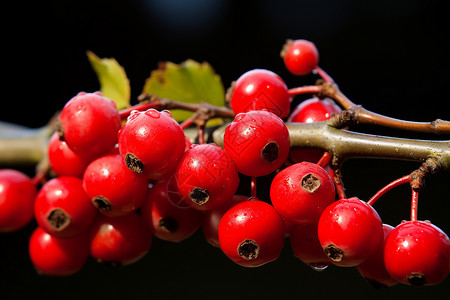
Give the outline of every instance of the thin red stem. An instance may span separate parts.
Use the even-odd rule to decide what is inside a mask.
[[[324,71],[321,67],[317,66],[314,70],[326,83],[334,83],[334,80],[329,76],[327,72]]]
[[[418,209],[418,200],[419,192],[412,190],[411,205],[411,221],[417,221]]]
[[[256,183],[257,178],[253,176],[252,178],[251,176],[251,198],[256,198],[257,192],[257,181]]]
[[[35,176],[31,178],[31,181],[33,185],[37,187],[41,184],[42,184],[47,174],[47,173],[43,171],[40,171],[36,172]]]
[[[372,198],[367,201],[367,204],[372,205],[382,196],[387,192],[392,189],[400,185],[405,184],[410,182],[410,175],[407,175],[395,180],[392,182],[388,184],[377,192]]]
[[[198,136],[199,144],[203,144],[205,143],[204,136],[204,126],[198,126],[197,128],[198,132]]]
[[[301,94],[315,93],[319,93],[321,91],[321,87],[319,86],[313,85],[315,86],[304,86],[300,87],[292,88],[288,90],[289,95],[293,96]]]
[[[341,176],[337,176],[335,171],[332,169],[329,171],[331,176],[334,180],[335,186],[339,199],[346,199],[345,189],[342,181],[340,177]]]
[[[180,126],[184,131],[185,129],[193,124],[197,116],[195,113],[193,114],[188,118],[181,123]]]
[[[323,168],[330,162],[332,157],[330,153],[328,152],[324,152],[324,153],[320,159],[317,163],[317,165],[321,166]]]

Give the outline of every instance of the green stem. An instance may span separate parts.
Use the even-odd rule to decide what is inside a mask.
[[[48,142],[51,132],[50,126],[34,129],[3,122],[0,122],[0,165],[4,167],[25,166],[30,166],[38,164],[46,158],[46,154]]]

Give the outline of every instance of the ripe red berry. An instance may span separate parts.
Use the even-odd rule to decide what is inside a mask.
[[[245,175],[258,177],[267,175],[279,168],[286,160],[288,156],[290,148],[289,132],[285,124],[279,117],[272,113],[267,111],[251,111],[246,113],[241,113],[237,115],[232,123],[227,126],[224,136],[224,149],[234,161],[239,172]]]
[[[314,97],[300,102],[292,112],[288,119],[288,122],[310,123],[324,121],[330,119],[332,115],[341,112],[341,108],[331,99],[327,98],[323,99],[316,98]],[[318,162],[323,155],[323,151],[319,149],[300,149],[292,148],[289,155],[290,160],[296,163],[304,161],[314,162]]]
[[[99,262],[109,264],[115,266],[125,266],[136,262],[142,258],[150,249],[152,242],[152,235],[148,228],[144,223],[142,219],[138,214],[132,213],[123,216],[113,217],[108,217],[99,213],[90,229],[90,255]]]
[[[32,234],[29,241],[29,253],[31,261],[39,274],[50,276],[67,276],[75,274],[83,268],[89,256],[89,252],[88,241],[86,233],[81,234],[70,238],[58,238],[51,235],[40,227],[37,227]]]
[[[55,237],[64,238],[75,236],[88,229],[97,214],[97,209],[92,204],[89,198],[83,188],[81,179],[75,177],[64,176],[54,178],[45,183],[37,194],[34,206],[34,210],[35,218],[39,226]]]
[[[343,199],[336,201],[328,206],[321,215],[318,225],[318,234],[321,245],[327,255],[335,265],[347,267],[356,266],[360,264],[374,253],[383,241],[384,236],[382,223],[380,217],[373,207],[355,197],[347,199]]]
[[[220,222],[218,231],[220,247],[226,256],[239,265],[246,267],[258,267],[274,260],[278,258],[284,245],[285,235],[284,225],[281,218],[271,205],[260,200],[254,199],[237,204],[230,208],[223,216]]]
[[[128,168],[135,172],[144,174],[147,178],[157,180],[162,180],[166,179],[172,174],[185,151],[186,147],[186,139],[183,131],[179,124],[174,120],[169,111],[164,111],[160,112],[154,109],[150,109],[144,112],[133,111],[128,118],[127,121],[119,133],[119,151]]]
[[[115,102],[103,96],[100,92],[90,93],[81,92],[67,102],[61,112],[59,119],[59,133],[61,137],[74,152],[83,157],[90,160],[109,151],[117,142],[117,134],[121,127],[121,120]]]
[[[90,161],[76,154],[73,150],[68,147],[67,143],[59,138],[58,133],[55,132],[51,137],[49,141],[47,154],[48,153],[49,164],[53,171],[59,176],[70,176],[82,178],[85,169]]]
[[[281,55],[285,64],[285,65],[290,72],[295,75],[306,75],[310,73],[317,67],[319,60],[319,54],[315,44],[309,41],[302,39],[295,40],[288,40],[284,46]]]
[[[317,271],[321,271],[328,267],[331,263],[329,259],[326,254],[325,254],[319,241],[317,230],[317,223],[313,223],[309,224],[296,224],[292,225],[289,231],[289,236],[291,248],[295,256],[303,262]]]
[[[234,84],[231,89],[232,92],[230,100],[230,105],[235,114],[246,112],[253,110],[262,110],[264,109],[273,113],[282,118],[288,117],[290,110],[291,98],[288,92],[288,89],[285,83],[278,75],[271,71],[263,69],[255,69],[246,72],[240,76]]]
[[[166,241],[175,242],[180,242],[188,238],[197,231],[201,224],[203,217],[203,212],[190,207],[181,200],[176,193],[170,193],[168,189],[170,181],[168,180],[156,183],[151,187],[140,211],[145,224],[153,233],[158,238]]]
[[[330,119],[332,115],[340,112],[343,110],[331,99],[327,98],[321,99],[315,97],[303,101],[299,103],[288,118],[288,122],[310,123],[324,121]]]
[[[238,203],[248,200],[249,198],[248,196],[240,195],[235,195],[232,197],[232,201],[225,203],[225,205],[209,210],[205,212],[202,224],[202,230],[205,238],[208,243],[215,247],[220,247],[219,239],[218,234],[218,229],[220,221],[223,215],[233,206]]]
[[[373,254],[366,260],[356,267],[361,276],[369,282],[374,288],[389,287],[394,285],[398,283],[386,270],[384,260],[384,248],[387,238],[394,228],[391,225],[383,224],[384,235],[384,239],[382,244],[378,248],[374,254]]]
[[[199,210],[208,210],[222,205],[230,201],[237,189],[239,184],[239,175],[236,167],[233,161],[227,153],[221,148],[214,144],[201,144],[199,145],[193,145],[184,155],[180,161],[176,170],[173,175],[171,187],[171,191],[178,193],[179,197],[188,205]]]
[[[83,177],[83,187],[93,204],[98,208],[100,212],[111,217],[118,216],[130,213],[141,207],[143,203],[148,190],[148,179],[141,174],[136,173],[127,168],[119,154],[112,154],[97,158],[87,166],[86,170]]]
[[[326,207],[335,201],[335,189],[333,181],[325,169],[316,164],[308,162],[302,162],[290,166],[284,169],[277,174],[272,181],[270,191],[270,197],[272,204],[278,213],[285,219],[289,221],[304,224],[317,223],[321,214]]]
[[[450,241],[448,236],[439,228],[428,221],[404,221],[396,227],[394,229],[387,238],[384,250],[384,260],[386,269],[391,276],[396,280],[404,284],[415,286],[434,285],[444,281],[450,270]]]
[[[0,172],[0,232],[12,232],[20,229],[30,223],[33,218],[34,212],[33,207],[37,191],[36,188],[29,177],[25,174],[19,171],[11,169],[2,169]]]

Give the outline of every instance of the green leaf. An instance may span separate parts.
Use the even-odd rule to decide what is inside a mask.
[[[90,63],[95,72],[100,83],[100,90],[104,96],[116,102],[118,110],[129,107],[130,105],[130,84],[124,69],[114,58],[100,58],[91,51],[87,51],[87,55]]]
[[[225,91],[220,76],[216,74],[211,65],[206,62],[200,63],[190,59],[178,64],[170,62],[161,63],[157,69],[152,71],[150,76],[146,81],[143,89],[143,93],[151,94],[160,97],[182,102],[193,103],[207,102],[217,106],[225,106]],[[192,112],[180,110],[172,110],[172,115],[178,122],[182,122],[192,114]],[[221,122],[210,120],[208,127]]]

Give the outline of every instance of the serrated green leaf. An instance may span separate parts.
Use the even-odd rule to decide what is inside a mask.
[[[146,81],[143,89],[143,93],[155,95],[162,98],[166,98],[182,102],[193,103],[207,102],[214,105],[221,106],[225,106],[225,91],[220,76],[216,74],[211,65],[206,62],[200,63],[190,59],[180,64],[176,64],[171,62],[167,62],[160,64],[159,68],[151,72],[150,76]],[[172,115],[178,122],[182,122],[192,114],[192,112],[180,110],[172,110]],[[208,122],[208,126],[212,126],[212,122]]]
[[[114,58],[100,58],[91,51],[87,51],[88,59],[98,78],[100,85],[100,90],[104,96],[116,102],[118,110],[129,107],[130,105],[130,84],[124,69]]]

